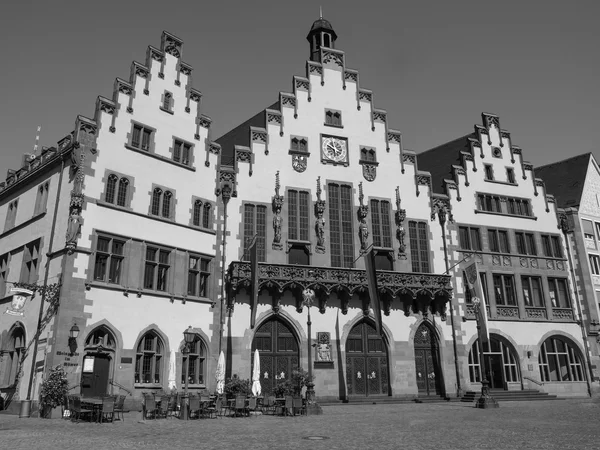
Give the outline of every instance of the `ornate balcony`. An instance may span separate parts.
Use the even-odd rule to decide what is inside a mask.
[[[267,290],[272,297],[274,310],[278,310],[280,297],[288,290],[296,297],[297,311],[302,311],[302,290],[309,288],[314,290],[319,300],[319,309],[324,313],[328,298],[335,293],[341,301],[342,314],[346,314],[350,300],[356,293],[363,302],[363,309],[367,314],[370,302],[369,298],[366,271],[359,269],[335,268],[280,264],[259,263],[258,291]],[[446,304],[452,296],[451,276],[446,275],[415,273],[404,273],[389,271],[377,271],[378,288],[384,313],[388,316],[391,309],[402,309],[407,317],[411,313],[438,313],[445,318]],[[243,287],[249,293],[251,288],[251,266],[249,262],[235,261],[229,265],[227,286],[228,294],[228,308],[232,309],[235,297]]]

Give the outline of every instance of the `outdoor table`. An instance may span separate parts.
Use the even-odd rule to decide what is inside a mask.
[[[103,405],[102,399],[91,397],[81,397],[81,403],[84,404],[91,405],[94,411],[97,416],[97,422],[101,422],[102,412],[102,403]]]

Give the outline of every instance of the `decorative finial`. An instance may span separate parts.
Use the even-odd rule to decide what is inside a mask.
[[[362,182],[360,182],[358,186],[359,186],[359,201],[361,206],[363,206],[363,200],[364,198],[362,186]]]
[[[320,6],[320,19],[324,18],[323,17],[322,10],[322,6]]]
[[[316,192],[317,198],[320,202],[321,200],[321,190],[320,175],[317,179],[317,188]]]
[[[278,172],[277,170],[276,175],[275,192],[278,197],[279,195],[280,183],[279,174],[279,170]]]
[[[397,210],[400,210],[401,204],[400,195],[399,186],[397,186],[395,191],[396,193],[396,204]]]

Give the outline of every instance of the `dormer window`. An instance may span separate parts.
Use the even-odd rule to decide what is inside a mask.
[[[332,110],[326,110],[325,115],[325,125],[333,126],[338,127],[342,127],[341,113],[340,111]]]

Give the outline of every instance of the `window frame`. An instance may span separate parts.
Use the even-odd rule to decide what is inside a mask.
[[[411,264],[413,273],[431,273],[431,256],[429,250],[429,229],[427,221],[412,220],[408,220],[409,242],[411,253]],[[413,238],[413,229],[416,235]],[[425,236],[422,235],[422,231],[424,231]]]
[[[34,209],[34,216],[47,212],[47,204],[49,192],[49,183],[51,182],[47,181],[40,184],[37,189],[35,206]]]
[[[329,215],[329,243],[331,259],[330,260],[332,267],[345,268],[354,268],[354,213],[355,209],[354,204],[354,190],[352,184],[332,181],[327,184],[327,196],[328,200],[327,211]],[[337,189],[336,193],[332,192]]]
[[[516,250],[519,255],[534,256],[538,256],[536,238],[535,240],[535,235],[533,232],[521,231],[515,231]]]
[[[488,244],[490,252],[497,253],[501,253],[510,254],[510,241],[508,233],[508,230],[502,229],[488,229]]]
[[[168,292],[172,291],[172,270],[173,265],[174,249],[157,244],[146,242],[144,246],[143,261],[143,274],[142,287],[145,291]],[[155,250],[154,259],[148,259],[149,251]],[[151,279],[149,284],[149,270],[150,266],[152,271]],[[167,255],[166,261],[161,258],[165,252]],[[162,277],[163,279],[162,283],[159,282]],[[161,277],[161,272],[164,275]]]
[[[588,254],[588,257],[590,268],[592,275],[600,275],[600,256],[595,254]]]
[[[176,163],[188,167],[192,167],[193,165],[194,157],[193,159],[195,145],[192,143],[183,139],[174,136],[173,139],[172,147],[169,149],[171,154],[171,160]],[[184,158],[187,149],[187,159]]]
[[[10,269],[11,255],[9,251],[4,254],[0,255],[0,300],[6,296],[6,290],[8,277],[10,273]]]
[[[542,281],[541,277],[537,276],[529,275],[521,275],[521,283],[523,296],[523,300],[525,307],[535,307],[540,308],[545,307],[545,299],[543,289]],[[534,285],[534,281],[537,281],[538,285],[538,293],[539,295],[537,303],[536,302]],[[529,291],[529,295],[526,294],[526,290]]]
[[[195,387],[203,387],[206,385],[207,373],[207,346],[202,338],[198,337],[194,343],[194,348],[186,353],[183,353],[182,358],[181,383],[184,385],[186,381],[184,372],[184,368],[187,368],[188,385]],[[193,362],[193,366],[186,365],[187,361]],[[193,372],[191,376],[189,372]]]
[[[208,256],[194,253],[188,253],[187,258],[187,281],[186,288],[187,296],[202,298],[208,298],[210,295],[210,279],[212,272],[212,262],[213,258]],[[191,263],[193,258],[197,260],[197,264],[192,267]],[[202,264],[206,262],[206,269],[205,271]],[[192,287],[192,277],[194,278]]]
[[[513,274],[499,273],[493,273],[492,277],[494,292],[494,298],[497,306],[518,306],[518,301],[516,293],[515,277]],[[511,280],[512,286],[507,287],[506,280]],[[500,286],[497,285],[498,278],[500,281]],[[498,291],[498,287],[500,287],[500,292]],[[512,303],[510,302],[510,298],[512,298]]]
[[[19,197],[10,202],[7,208],[6,218],[5,221],[4,232],[5,232],[15,227],[16,219],[18,213]]]
[[[129,138],[128,146],[136,150],[148,153],[154,153],[154,136],[156,131],[157,130],[153,128],[138,122],[132,121],[131,134]],[[134,138],[136,129],[139,129],[139,140],[138,145],[135,145]],[[147,148],[144,148],[144,133],[146,130],[148,133],[148,137]]]
[[[165,346],[161,337],[155,330],[148,330],[138,340],[136,348],[136,357],[134,369],[134,385],[161,385],[163,376],[164,368]],[[150,355],[150,381],[146,381],[142,379],[144,368],[144,358],[146,354]],[[152,337],[153,341],[151,349],[147,351],[145,347],[146,337]],[[156,377],[158,374],[158,380]]]
[[[514,168],[510,167],[507,167],[506,170],[507,182],[511,184],[516,184],[516,178]]]
[[[174,102],[173,93],[169,91],[165,90],[161,96],[161,104],[160,109],[164,111],[172,114],[173,112]]]
[[[324,121],[324,125],[339,128],[343,128],[342,115],[342,111],[328,108],[326,108],[325,111]]]
[[[176,215],[175,206],[177,202],[176,199],[176,191],[173,189],[165,187],[161,185],[152,184],[152,188],[150,192],[150,202],[148,215],[170,221],[175,221]],[[164,216],[165,210],[165,198],[169,198],[168,211],[168,216]]]
[[[94,257],[91,262],[92,266],[92,278],[93,282],[97,282],[125,286],[123,280],[126,274],[124,268],[126,259],[126,255],[128,247],[128,239],[103,233],[97,233],[95,237],[94,250]],[[108,251],[99,250],[99,242],[102,238],[109,241],[107,247]],[[104,267],[102,270],[102,278],[98,277],[99,264],[99,257],[105,258]],[[115,241],[122,244],[122,254],[114,253],[114,245]],[[117,276],[118,280],[114,282],[114,272],[117,272]]]
[[[292,153],[299,153],[308,155],[308,138],[301,136],[294,135],[290,137],[290,147],[289,151]]]
[[[484,164],[484,179],[487,181],[494,181],[494,176],[493,165],[491,164]]]
[[[243,238],[243,245],[240,249],[241,254],[240,257],[242,260],[249,261],[250,257],[248,250],[254,236],[257,235],[257,258],[259,262],[266,262],[267,223],[268,209],[267,204],[255,202],[242,202],[242,220],[240,224]]]
[[[582,382],[586,381],[587,377],[583,356],[580,350],[575,344],[559,335],[552,335],[543,341],[540,347],[540,352],[538,358],[538,364],[540,375],[541,382]],[[550,352],[548,349],[548,343],[550,343]],[[561,343],[563,345],[558,345],[557,341]]]
[[[38,279],[39,267],[41,263],[41,245],[42,247],[41,237],[24,245],[23,250],[23,256],[19,281],[21,283],[34,284]],[[31,269],[33,265],[34,270]],[[35,250],[35,253],[32,251]]]
[[[481,229],[478,227],[466,226],[459,226],[459,246],[460,250],[473,251],[482,251]],[[476,242],[477,246],[473,246],[473,238],[476,234],[477,237]],[[466,230],[465,239],[463,239],[463,230]],[[478,248],[472,248],[476,247]]]
[[[567,278],[557,277],[548,277],[549,293],[549,298],[552,308],[571,308],[571,302],[568,282]],[[560,296],[561,290],[559,287],[561,282],[564,284],[564,292],[565,296],[563,300]]]

